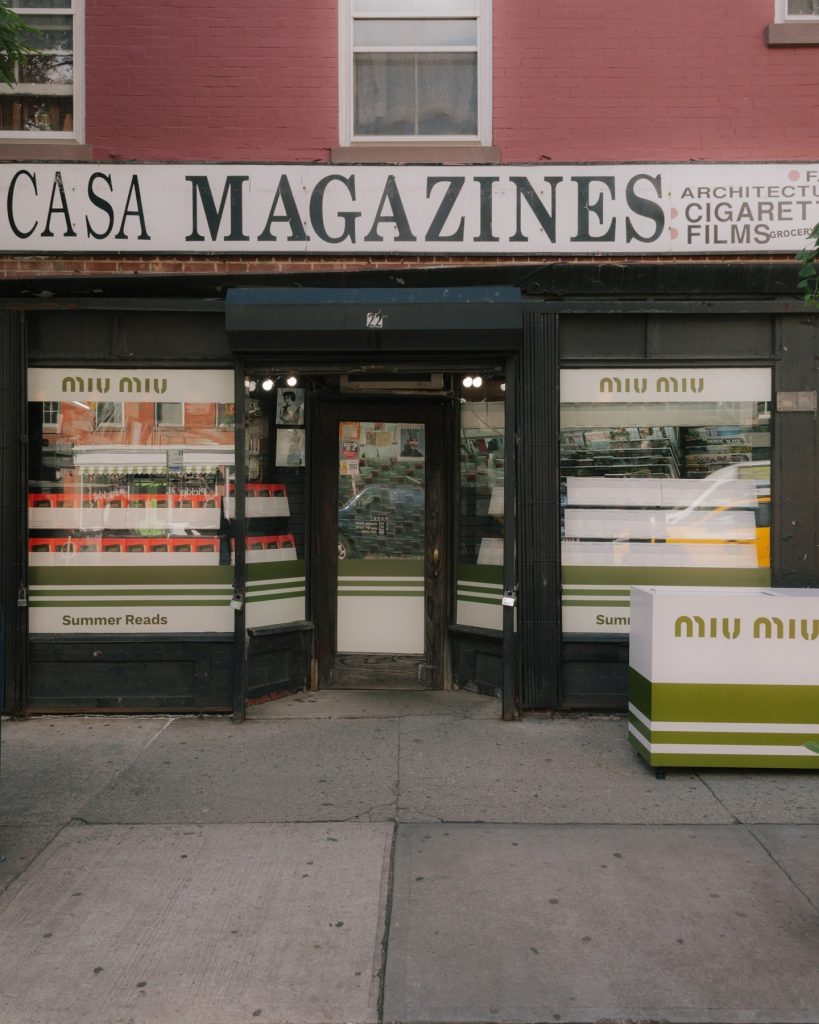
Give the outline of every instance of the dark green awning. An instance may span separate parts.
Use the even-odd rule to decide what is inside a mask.
[[[522,329],[522,297],[517,287],[493,287],[429,288],[350,288],[236,287],[228,290],[226,300],[226,327],[229,332],[336,332],[506,331]]]

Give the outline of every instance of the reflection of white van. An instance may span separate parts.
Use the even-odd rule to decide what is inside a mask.
[[[703,489],[699,496],[686,508],[666,513],[666,543],[711,544],[721,543],[752,544],[756,546],[756,563],[759,568],[770,567],[770,461],[751,461],[734,463],[710,474],[702,480]]]

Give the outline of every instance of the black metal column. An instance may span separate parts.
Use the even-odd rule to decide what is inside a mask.
[[[0,606],[2,610],[2,684],[0,690],[5,710],[11,713],[19,713],[24,710],[26,669],[26,572],[25,551],[27,473],[26,466],[26,437],[27,429],[25,376],[26,370],[25,327],[22,313],[0,309]]]
[[[524,318],[524,338],[520,369],[518,420],[518,586],[518,641],[521,703],[524,710],[557,706],[559,702],[561,656],[560,575],[559,408],[559,368],[556,314],[525,313]]]
[[[517,463],[517,384],[519,377],[515,357],[508,357],[506,363],[506,386],[505,419],[506,455],[504,462],[504,571],[503,584],[505,600],[510,597],[516,602],[518,583],[516,557],[517,523],[516,519]],[[514,604],[505,603],[503,609],[503,669],[502,716],[504,720],[513,720],[520,711],[520,681],[518,673],[516,616],[519,612]]]

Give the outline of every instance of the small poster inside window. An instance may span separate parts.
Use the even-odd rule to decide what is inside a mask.
[[[305,463],[305,431],[301,429],[281,429],[276,432],[276,467],[303,467]]]
[[[340,442],[340,453],[341,461],[348,460],[359,460],[359,442],[356,440],[345,439]]]
[[[419,425],[402,425],[400,432],[400,459],[423,459],[425,447],[424,440],[424,424]]]
[[[304,402],[305,390],[297,388],[286,388],[277,390],[276,425],[283,425],[300,426],[304,424]]]

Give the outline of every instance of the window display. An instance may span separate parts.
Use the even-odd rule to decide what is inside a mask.
[[[251,629],[279,625],[305,619],[305,467],[306,463],[305,392],[304,387],[291,387],[273,377],[265,377],[266,388],[260,377],[247,379],[245,472],[246,562],[246,626]],[[227,517],[234,518],[235,497],[231,488],[226,501]]]
[[[31,633],[231,632],[233,628],[230,530],[223,504],[234,469],[234,426],[220,423],[216,408],[226,408],[234,387],[230,371],[113,370],[112,369],[33,369],[29,371],[29,411],[30,451],[28,507],[29,544],[30,624]]]
[[[505,413],[503,383],[500,379],[481,380],[479,387],[480,400],[463,400],[460,407],[459,557],[457,587],[457,624],[499,630],[503,627],[502,609],[504,530]]]
[[[766,369],[676,369],[565,370],[561,374],[561,425],[560,436],[562,537],[563,629],[566,634],[623,634],[629,631],[629,589],[631,585],[761,586],[770,585],[770,371]]]

